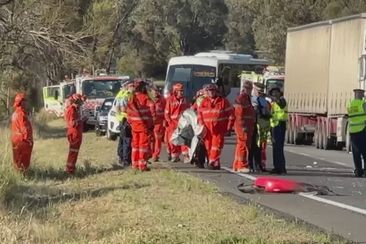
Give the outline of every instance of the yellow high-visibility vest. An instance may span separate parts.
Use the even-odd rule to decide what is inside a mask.
[[[366,125],[366,113],[364,109],[365,100],[355,99],[353,99],[350,103],[347,108],[348,114],[349,128],[349,132],[352,133],[356,133],[360,132],[364,130]]]
[[[279,123],[281,121],[287,121],[288,119],[288,113],[287,104],[283,109],[275,102],[273,102],[272,105],[272,114],[271,123],[271,127],[276,127]]]

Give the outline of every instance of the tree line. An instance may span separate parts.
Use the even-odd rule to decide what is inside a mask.
[[[106,68],[108,71],[117,70],[125,74],[152,77],[164,77],[167,61],[172,56],[193,54],[197,52],[218,49],[251,54],[269,59],[275,64],[284,64],[287,28],[323,20],[359,13],[366,10],[366,2],[362,0],[0,0],[0,107],[6,104],[9,91],[24,90],[39,94],[39,86],[58,83],[65,74],[77,73],[82,67]]]

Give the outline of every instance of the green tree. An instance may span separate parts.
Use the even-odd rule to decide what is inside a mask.
[[[225,45],[227,49],[241,53],[253,53],[255,49],[255,45],[254,34],[252,28],[253,23],[255,16],[249,6],[249,1],[245,0],[225,0],[228,8],[228,15],[227,24],[228,30],[225,36]]]

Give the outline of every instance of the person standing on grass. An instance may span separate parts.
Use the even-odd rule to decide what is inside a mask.
[[[15,168],[24,174],[28,171],[30,164],[31,155],[33,147],[33,132],[32,128],[31,123],[28,118],[26,111],[26,101],[24,93],[18,93],[15,98],[14,103],[14,107],[15,111],[12,115],[11,122],[11,137],[13,153],[13,157]]]
[[[134,84],[132,80],[129,80],[122,84],[120,92],[117,94],[116,99],[117,102],[116,105],[117,118],[120,124],[120,134],[117,152],[119,158],[118,165],[122,167],[131,165],[131,144],[132,136],[131,127],[127,120],[127,113],[126,111],[128,100],[132,95],[134,90]]]
[[[69,152],[67,160],[66,168],[66,172],[71,175],[75,172],[76,164],[79,151],[82,141],[83,123],[80,114],[79,109],[82,103],[85,98],[83,98],[78,94],[73,94],[67,101],[66,106],[65,119],[67,123],[67,138],[69,142]]]
[[[148,171],[149,169],[147,166],[148,160],[151,155],[149,141],[149,136],[153,133],[155,117],[155,108],[154,104],[150,99],[147,94],[146,83],[141,79],[134,80],[135,88],[133,95],[129,99],[127,106],[127,118],[128,122],[131,126],[132,132],[132,168],[137,170],[144,171]]]

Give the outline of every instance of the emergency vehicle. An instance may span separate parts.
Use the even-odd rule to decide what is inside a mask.
[[[57,117],[61,117],[64,115],[65,105],[65,101],[68,97],[76,92],[76,90],[74,82],[61,82],[60,84],[56,85],[43,87],[43,91],[42,89],[43,94],[44,108],[47,112],[55,114]]]
[[[129,79],[129,76],[114,76],[103,74],[97,76],[88,76],[90,75],[82,76],[77,76],[75,80],[75,84],[77,93],[81,94],[86,96],[87,98],[82,107],[82,115],[85,119],[86,126],[95,126],[96,122],[95,115],[95,109],[101,106],[106,98],[115,97],[120,90],[121,84],[124,81]]]
[[[269,91],[274,88],[279,88],[282,93],[284,92],[284,88],[285,76],[284,67],[278,66],[267,66],[263,76],[263,83],[265,86],[265,92],[268,94]]]
[[[240,75],[243,70],[250,71],[261,71],[268,65],[268,61],[264,59],[259,59],[255,58],[251,55],[234,53],[227,51],[213,51],[209,52],[202,52],[192,56],[184,56],[174,57],[170,59],[168,64],[165,82],[164,95],[166,97],[175,83],[179,82],[183,84],[185,94],[188,100],[191,100],[199,89],[204,85],[214,81],[221,82],[224,88],[224,92],[230,102],[233,102],[235,98],[240,92]]]

